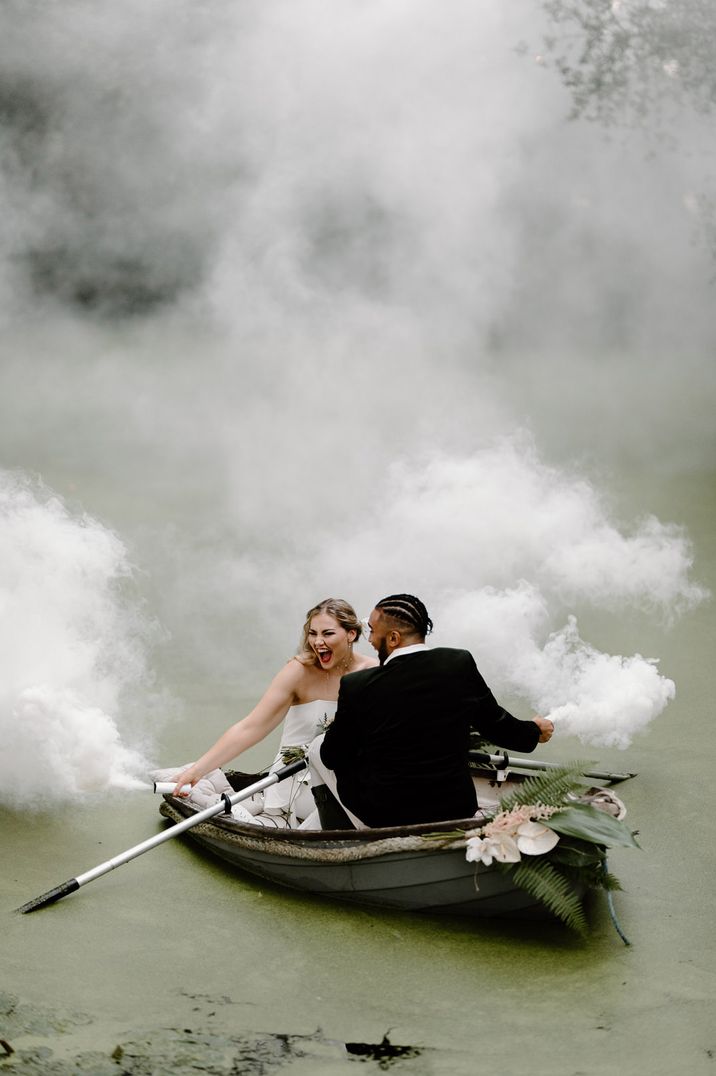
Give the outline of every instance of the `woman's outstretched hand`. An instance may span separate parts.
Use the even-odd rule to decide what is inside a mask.
[[[183,787],[189,785],[193,788],[203,775],[197,768],[194,763],[179,773],[176,778],[172,778],[176,783],[174,790],[172,795],[182,798],[186,798],[190,793],[187,791],[182,791]]]

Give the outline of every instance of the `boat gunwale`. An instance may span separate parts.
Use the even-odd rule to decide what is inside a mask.
[[[272,828],[237,821],[231,815],[219,814],[206,820],[204,824],[213,825],[229,833],[239,833],[245,836],[299,844],[325,842],[338,843],[373,842],[396,838],[423,836],[427,834],[443,833],[447,836],[456,829],[465,831],[479,827],[482,821],[480,816],[463,819],[414,824],[396,827],[353,829],[304,829]],[[198,808],[171,794],[165,794],[162,799],[185,818],[200,812]]]
[[[218,813],[205,824],[217,826],[220,830],[249,837],[257,837],[297,844],[330,842],[335,844],[364,843],[437,834],[447,835],[456,830],[466,831],[479,828],[489,817],[478,810],[475,815],[465,818],[383,827],[368,827],[361,829],[295,829],[266,827],[238,821],[229,814]],[[226,770],[226,775],[236,792],[265,776],[265,773],[252,774],[235,770]],[[171,794],[164,794],[162,799],[186,818],[199,811],[183,797],[175,797]],[[471,768],[472,775],[490,779],[491,784],[504,785],[504,780],[499,780],[497,770],[493,768]],[[525,774],[510,771],[507,781],[517,785],[528,778]]]

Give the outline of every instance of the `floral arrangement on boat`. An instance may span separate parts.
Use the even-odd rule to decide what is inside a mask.
[[[494,813],[482,812],[483,819],[477,828],[453,832],[450,837],[464,841],[466,859],[476,864],[475,883],[479,887],[479,868],[493,865],[512,874],[514,882],[539,900],[567,925],[581,933],[587,930],[582,894],[590,889],[621,890],[620,882],[607,868],[606,850],[611,846],[639,847],[634,834],[623,821],[626,811],[622,802],[607,789],[586,789],[578,778],[585,768],[581,762],[544,774],[527,779],[520,787],[503,798]],[[616,922],[610,902],[610,912],[621,937],[626,941]]]

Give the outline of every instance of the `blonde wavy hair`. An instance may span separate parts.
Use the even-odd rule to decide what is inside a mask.
[[[319,614],[327,614],[334,618],[345,631],[355,631],[355,642],[360,638],[362,631],[362,626],[352,606],[345,599],[329,598],[322,601],[307,612],[298,651],[295,658],[303,664],[320,667],[320,663],[315,652],[309,643],[309,632],[312,619]]]

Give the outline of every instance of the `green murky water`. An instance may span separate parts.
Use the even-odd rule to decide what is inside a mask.
[[[708,1072],[713,1064],[714,930],[710,902],[715,867],[709,804],[713,765],[711,665],[715,636],[712,612],[706,606],[673,631],[663,649],[663,667],[678,683],[678,697],[664,717],[626,753],[604,751],[598,759],[606,767],[635,769],[640,775],[621,789],[644,850],[614,850],[610,863],[625,887],[614,899],[630,948],[620,942],[601,899],[590,910],[592,934],[583,942],[558,925],[470,924],[346,907],[273,889],[225,869],[180,841],[171,842],[33,916],[12,915],[12,907],[155,832],[158,822],[151,794],[133,793],[90,809],[65,810],[56,817],[4,813],[2,833],[4,1033],[16,1053],[1,1063],[11,1071],[87,1072],[342,1072],[359,1063],[342,1044],[390,1042],[419,1049],[419,1055],[392,1061],[396,1072],[473,1073],[484,1066],[495,1072],[635,1073]],[[660,509],[686,522],[694,536],[701,580],[716,586],[712,512],[705,509],[713,477],[662,487]],[[572,757],[574,744],[551,744],[552,757]]]

